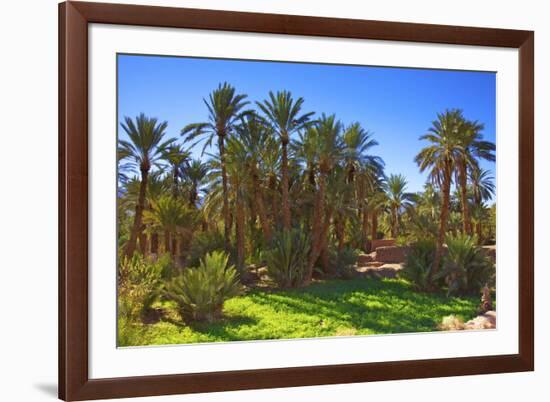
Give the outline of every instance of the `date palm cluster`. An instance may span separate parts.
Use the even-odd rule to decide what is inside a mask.
[[[165,252],[184,265],[186,254],[201,233],[220,232],[223,236],[223,249],[232,255],[239,270],[243,270],[247,263],[261,260],[262,250],[269,249],[278,234],[296,230],[307,235],[308,243],[303,284],[309,283],[318,266],[329,275],[333,268],[329,256],[349,248],[370,251],[372,240],[381,237],[432,237],[437,240],[439,259],[446,232],[453,230],[481,238],[493,235],[486,229],[490,211],[485,204],[494,194],[493,177],[478,166],[481,159],[494,161],[495,145],[482,139],[483,125],[466,119],[460,110],[448,110],[438,115],[427,133],[419,138],[427,144],[415,157],[420,171],[429,173],[425,191],[414,194],[407,192],[407,179],[401,174],[386,175],[384,160],[372,153],[378,144],[372,133],[357,122],[345,124],[333,114],[318,114],[307,109],[303,98],[294,96],[288,91],[269,92],[266,99],[254,102],[227,83],[222,83],[203,100],[208,116],[207,121],[191,123],[182,128],[180,138],[167,138],[167,123],[141,114],[134,119],[126,117],[120,126],[126,135],[119,141],[118,192],[119,248],[127,256]]]

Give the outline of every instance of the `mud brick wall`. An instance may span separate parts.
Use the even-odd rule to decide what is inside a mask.
[[[371,245],[371,250],[375,250],[379,247],[395,246],[395,239],[375,239],[377,240],[372,240]]]
[[[408,251],[408,247],[396,246],[384,246],[376,248],[376,255],[375,260],[380,262],[387,263],[401,263],[405,262],[406,256]]]

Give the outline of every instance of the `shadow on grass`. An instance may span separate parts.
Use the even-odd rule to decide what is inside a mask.
[[[444,294],[426,294],[415,292],[404,281],[364,279],[351,281],[333,281],[315,284],[305,289],[291,289],[268,293],[254,292],[247,296],[255,303],[268,306],[279,311],[290,311],[331,320],[356,329],[377,333],[400,333],[433,331],[443,316],[451,314],[463,315],[467,317],[475,315],[476,303],[470,299],[447,298]]]
[[[164,305],[166,313],[161,322],[150,326],[147,332],[149,338],[134,342],[141,345],[210,342],[326,337],[341,334],[378,334],[409,333],[435,331],[443,317],[453,314],[468,320],[474,316],[479,302],[478,297],[449,298],[443,293],[421,293],[414,291],[408,281],[393,279],[355,279],[351,280],[332,280],[315,283],[305,288],[271,290],[267,291],[256,289],[244,295],[229,299],[224,306],[224,317],[214,323],[200,322],[183,323],[172,306]]]
[[[213,322],[199,321],[193,321],[187,322],[167,317],[163,318],[163,320],[180,328],[189,328],[195,332],[215,338],[231,340],[240,340],[238,336],[235,336],[235,331],[244,326],[253,326],[257,324],[258,320],[253,317],[241,315],[224,316]]]

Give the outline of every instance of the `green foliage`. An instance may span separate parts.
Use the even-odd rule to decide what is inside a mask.
[[[438,219],[434,217],[422,210],[417,212],[410,209],[408,225],[407,224],[408,233],[407,238],[409,242],[422,240],[423,239],[429,239],[436,240],[439,228]]]
[[[141,316],[147,312],[158,298],[162,285],[162,280],[168,273],[171,269],[167,263],[165,257],[161,257],[157,262],[148,259],[138,254],[134,254],[132,258],[122,257],[119,264],[118,303],[118,315],[124,317],[131,321],[138,321]]]
[[[267,268],[269,276],[282,288],[291,287],[297,287],[301,285],[305,274],[310,244],[308,236],[302,231],[298,229],[283,230],[275,234],[272,240],[272,248],[264,253],[264,257],[267,263]]]
[[[477,246],[477,238],[464,235],[458,235],[456,236],[449,236],[446,240],[448,252],[444,259],[444,266],[443,272],[445,276],[448,287],[448,294],[458,294],[469,293],[478,294],[484,286],[490,282],[495,272],[494,266],[481,247]]]
[[[117,346],[122,347],[135,345],[136,340],[138,340],[143,344],[149,344],[154,340],[149,340],[145,326],[138,321],[133,320],[126,316],[119,314],[117,321]]]
[[[432,275],[433,263],[436,246],[435,241],[431,240],[420,240],[410,246],[404,266],[404,267],[400,272],[400,276],[410,281],[413,285],[415,289],[422,291],[431,291],[440,287],[441,283],[439,275]]]
[[[395,240],[395,245],[398,246],[406,246],[411,243],[410,239],[408,236],[404,235],[399,235]]]
[[[238,279],[237,272],[234,266],[228,266],[228,256],[225,252],[215,251],[202,258],[199,268],[192,268],[187,270],[167,284],[165,294],[167,298],[177,303],[179,314],[184,321],[205,321],[212,322],[221,316],[223,305],[226,300],[241,293],[242,289]]]
[[[207,254],[216,251],[223,251],[225,246],[223,233],[217,229],[203,232],[199,232],[194,235],[190,247],[187,263],[188,266],[195,267],[199,265],[202,258]]]
[[[159,270],[162,280],[168,280],[172,278],[175,273],[176,268],[174,264],[173,260],[170,255],[165,253],[158,257],[154,264],[155,266],[154,271]]]
[[[204,342],[217,342],[324,337],[348,334],[360,335],[428,332],[435,331],[444,318],[452,314],[465,321],[475,317],[479,301],[479,296],[448,297],[443,293],[422,293],[415,291],[409,282],[402,280],[359,279],[355,280],[331,280],[314,283],[306,288],[277,290],[272,292],[254,290],[244,295],[232,298],[224,303],[224,318],[213,323],[199,322],[184,326],[177,322],[162,321],[146,327],[147,333],[133,339],[131,345],[151,345],[180,344]],[[164,302],[163,307],[172,315],[173,302]]]
[[[344,247],[341,251],[331,250],[330,257],[330,263],[335,267],[336,275],[343,279],[351,279],[357,276],[356,274],[355,265],[357,261],[358,257],[358,252],[356,249],[349,247]]]
[[[149,224],[154,228],[161,232],[167,231],[174,234],[178,231],[188,233],[194,226],[197,220],[196,211],[180,201],[180,200],[170,195],[163,195],[157,200],[151,202],[151,209],[144,212],[144,221]]]

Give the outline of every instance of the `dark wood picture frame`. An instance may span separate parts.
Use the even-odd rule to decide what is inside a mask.
[[[59,398],[66,400],[77,400],[284,387],[449,376],[528,371],[534,370],[534,137],[534,32],[526,31],[327,18],[99,3],[66,2],[59,5]],[[519,261],[519,354],[510,355],[300,367],[205,373],[98,379],[89,379],[88,369],[88,28],[89,23],[98,23],[316,36],[519,48]]]

